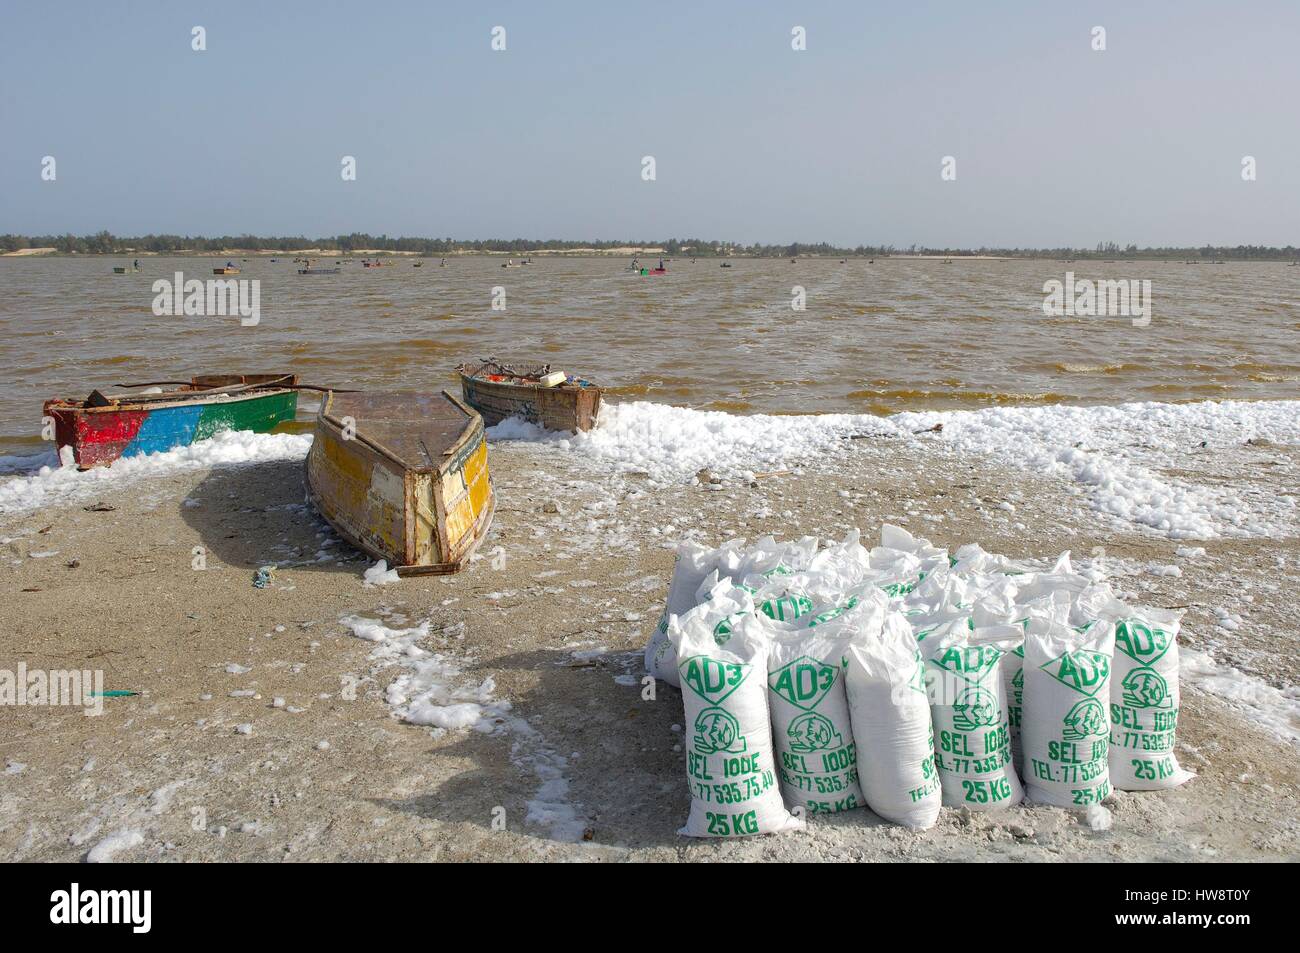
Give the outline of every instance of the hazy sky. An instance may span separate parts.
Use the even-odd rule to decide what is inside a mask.
[[[235,233],[327,235],[354,231],[424,236],[637,239],[695,236],[745,241],[1024,246],[1119,244],[1300,244],[1300,2],[1140,2],[702,2],[687,4],[397,2],[4,2],[0,23],[0,232]],[[339,176],[345,154],[357,157],[357,181]],[[791,50],[791,28],[806,27],[807,51]],[[1257,181],[1241,180],[1242,156],[1257,160]],[[206,52],[190,49],[194,25],[206,27]],[[507,51],[489,48],[496,24],[506,27]],[[55,156],[57,180],[41,181],[41,160]],[[640,178],[644,155],[656,157],[656,181]],[[1105,27],[1107,51],[1093,52],[1091,30]],[[941,180],[941,161],[955,156],[957,180]]]

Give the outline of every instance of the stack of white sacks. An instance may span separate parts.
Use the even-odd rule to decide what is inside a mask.
[[[683,690],[690,809],[684,835],[740,837],[803,827],[805,815],[867,807],[886,820],[920,830],[935,824],[941,805],[995,812],[1028,800],[1083,811],[1117,790],[1154,790],[1175,787],[1193,776],[1176,762],[1174,736],[1179,705],[1177,639],[1179,613],[1127,606],[1107,585],[1072,571],[1067,552],[1050,571],[1028,571],[971,543],[952,554],[887,524],[879,547],[867,550],[854,530],[842,541],[820,549],[812,537],[782,544],[767,536],[748,548],[738,539],[712,551],[691,542],[680,547],[663,619],[645,650],[647,670]]]

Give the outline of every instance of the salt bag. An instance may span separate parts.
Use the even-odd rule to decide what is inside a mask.
[[[773,630],[768,659],[768,689],[779,782],[787,804],[802,809],[808,814],[831,813],[865,806],[859,779],[858,758],[845,686],[846,650],[850,633],[857,632],[865,639],[877,637],[885,612],[885,600],[877,590],[865,601],[855,603],[853,608],[816,627],[793,632]]]
[[[860,782],[867,805],[880,817],[915,830],[934,826],[941,806],[940,783],[935,765],[931,715],[924,683],[922,660],[910,627],[902,614],[891,610],[878,639],[853,639],[847,646],[846,690],[859,763]]]
[[[684,706],[687,779],[691,802],[688,818],[680,834],[697,837],[739,837],[804,828],[803,818],[793,816],[783,803],[776,775],[767,693],[767,644],[760,625],[752,614],[740,620],[724,647],[718,645],[708,621],[696,613],[670,619],[669,636],[676,652]]]
[[[734,585],[728,577],[719,581],[714,581],[707,595],[681,618],[698,619],[700,623],[711,631],[717,644],[722,645],[728,641],[735,625],[743,617],[753,612],[755,608],[751,594],[743,588]],[[655,668],[649,670],[665,673],[654,676],[680,688],[676,649],[667,632],[669,625],[665,624],[665,636],[654,657]]]
[[[926,661],[925,676],[935,734],[935,755],[944,806],[965,807],[973,811],[993,811],[1013,806],[1023,799],[1023,790],[1012,761],[1006,692],[1002,676],[1002,661],[1005,655],[1024,642],[1021,627],[1004,625],[973,630],[959,628],[920,643]]]
[[[1024,658],[1024,643],[1022,638],[1016,643],[1008,647],[1001,660],[1000,671],[1006,703],[1012,763],[1015,770],[1022,779],[1025,775],[1021,732],[1023,710]],[[1061,592],[1060,596],[1050,595],[1024,605],[1008,604],[1001,596],[988,600],[982,599],[973,606],[971,619],[974,627],[1008,624],[1018,627],[1023,637],[1030,614],[1036,611],[1050,615],[1054,611],[1059,613],[1063,622],[1069,611],[1069,595]]]
[[[806,537],[786,542],[778,542],[773,536],[766,536],[759,539],[742,553],[734,574],[737,580],[753,575],[760,575],[767,578],[807,570],[817,551],[818,541],[816,537]]]
[[[649,674],[674,686],[679,685],[674,656],[668,638],[668,621],[670,615],[683,615],[698,604],[700,592],[710,574],[715,572],[723,576],[730,575],[738,565],[744,540],[736,538],[712,550],[690,540],[679,545],[664,611],[644,650],[645,669]]]
[[[1111,721],[1109,759],[1110,781],[1116,789],[1134,791],[1169,789],[1181,785],[1196,775],[1180,766],[1173,748],[1180,703],[1178,644],[1181,612],[1160,609],[1133,608],[1115,621],[1115,647],[1110,686]]]
[[[1111,657],[1114,650],[1114,625],[1102,619],[1083,632],[1072,628],[1057,613],[1050,615],[1034,612],[1029,615],[1024,643],[1022,720],[1020,736],[1023,751],[1025,792],[1031,801],[1080,810],[1102,802],[1110,793],[1108,744],[1110,729],[1108,706],[1110,698]]]

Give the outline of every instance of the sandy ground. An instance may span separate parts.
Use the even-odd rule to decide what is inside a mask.
[[[490,454],[500,508],[483,556],[461,575],[364,588],[357,558],[304,503],[300,463],[273,463],[199,471],[142,481],[66,507],[0,522],[0,668],[102,668],[108,689],[139,690],[139,697],[109,699],[100,718],[69,708],[0,708],[0,857],[11,860],[80,860],[106,836],[124,828],[141,834],[118,860],[1018,860],[1296,860],[1298,850],[1296,750],[1217,697],[1185,688],[1178,757],[1200,776],[1175,792],[1114,795],[1114,827],[1096,833],[1070,813],[1046,807],[1018,807],[993,818],[945,809],[936,829],[912,834],[860,810],[813,821],[806,832],[729,842],[693,841],[676,835],[686,813],[680,694],[662,683],[646,698],[639,653],[662,608],[675,540],[691,528],[712,544],[735,535],[836,535],[856,524],[870,540],[886,520],[953,548],[969,540],[1014,557],[1049,559],[1065,548],[1084,556],[1103,546],[1118,588],[1142,602],[1188,608],[1185,642],[1279,686],[1296,684],[1297,539],[1205,541],[1205,556],[1178,558],[1174,542],[1100,519],[1069,486],[952,455],[940,446],[859,441],[847,456],[820,469],[769,476],[751,485],[653,487],[637,476],[611,476],[562,453],[525,445],[495,444]],[[353,636],[339,618],[356,614],[407,626],[431,620],[427,646],[457,665],[466,686],[494,679],[493,697],[510,703],[493,730],[440,732],[396,720],[383,693],[400,669],[370,659],[374,645]],[[1293,449],[1263,448],[1245,453],[1227,469],[1294,487],[1300,462]],[[1213,606],[1242,615],[1237,631],[1216,628]],[[280,565],[266,590],[251,585],[256,566]],[[195,546],[206,548],[206,570],[191,569]],[[340,559],[317,560],[322,546]],[[97,499],[113,510],[86,510]]]

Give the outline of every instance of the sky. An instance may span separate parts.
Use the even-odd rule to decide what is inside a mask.
[[[782,2],[707,0],[692,4],[445,2],[48,2],[5,0],[0,23],[0,233],[237,234],[326,236],[350,232],[431,237],[635,240],[698,237],[744,242],[1016,247],[1238,244],[1300,245],[1299,3],[1294,0],[1091,2]],[[356,180],[341,177],[344,155],[356,158]],[[206,50],[192,50],[193,27],[205,28]],[[793,28],[804,27],[807,49],[792,50]],[[496,26],[505,27],[505,51],[491,49]],[[45,156],[55,157],[55,180],[41,178]],[[1242,180],[1245,156],[1254,157],[1256,178]],[[1092,49],[1097,26],[1105,28],[1105,51]],[[946,156],[955,158],[955,179],[941,177]],[[654,157],[654,180],[643,179],[645,156]]]

